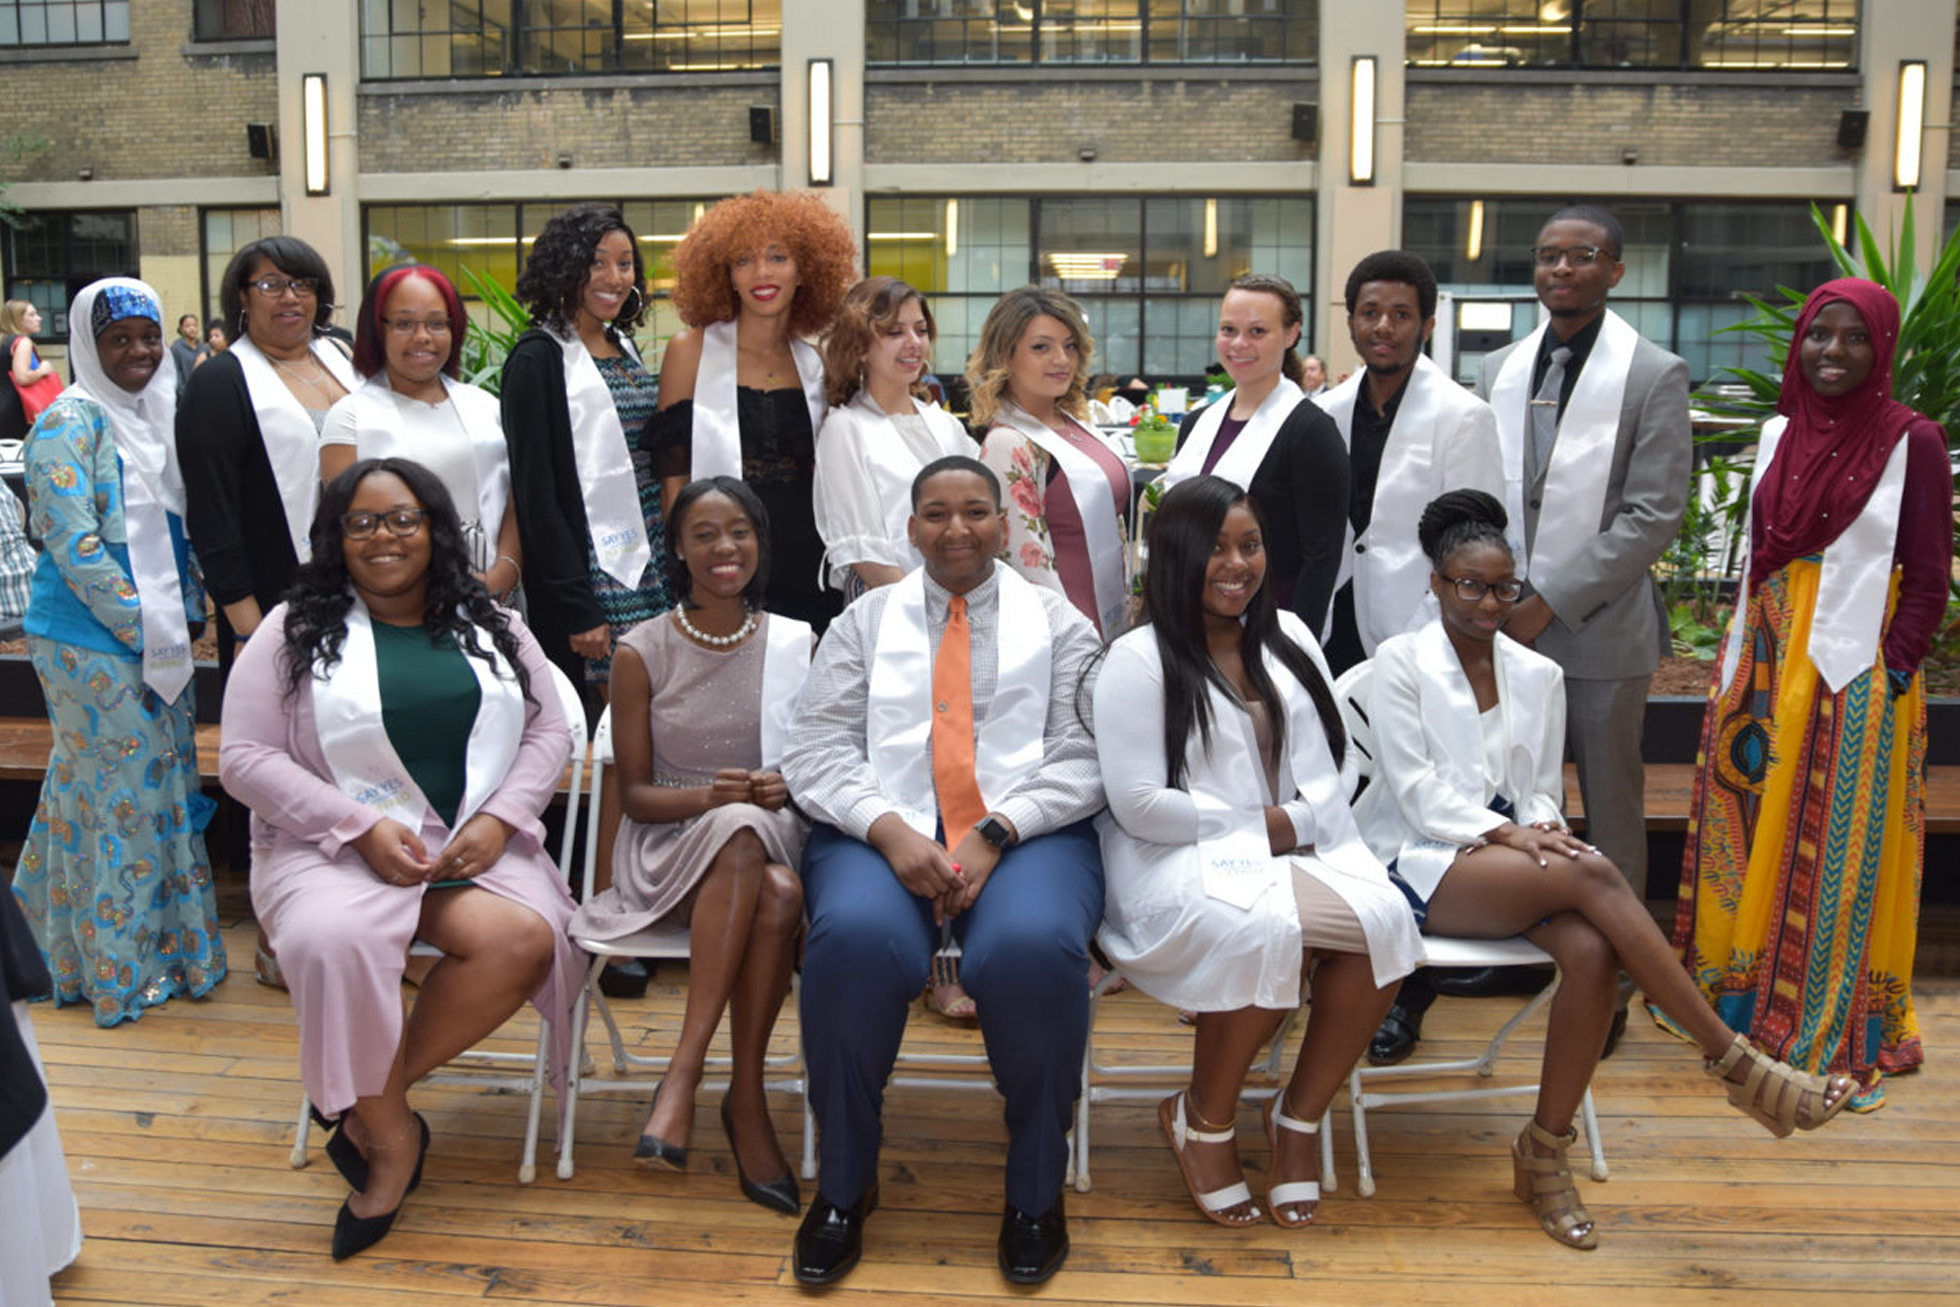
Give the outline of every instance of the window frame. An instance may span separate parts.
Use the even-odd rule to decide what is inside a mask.
[[[440,13],[450,14],[451,26],[424,25],[419,20],[424,7],[413,0],[359,0],[356,17],[362,81],[367,82],[635,75],[662,76],[690,72],[755,72],[781,69],[781,8],[792,0],[776,0],[774,14],[756,15],[771,0],[718,0],[715,19],[676,23],[638,22],[624,0],[610,0],[606,25],[552,24],[553,0],[507,0],[509,21],[500,40],[491,40],[486,0],[476,0],[473,13],[455,17],[455,5],[441,6]],[[571,39],[597,31],[600,44],[595,56],[579,55],[576,68],[545,68],[538,54],[552,38]],[[747,28],[749,58],[701,67],[692,62],[692,54],[703,42],[727,51],[720,34]],[[427,72],[424,54],[433,44],[449,45],[448,72]],[[758,28],[758,24],[773,24],[774,57],[756,58]],[[663,66],[652,57],[663,53],[668,32],[675,32],[681,59]],[[415,51],[415,71],[399,72],[394,69],[398,42]],[[368,24],[377,9],[389,15],[387,31],[372,32]],[[456,71],[458,51],[475,56],[476,70]],[[398,28],[395,21],[404,4],[413,5],[417,17]],[[645,42],[648,58],[644,63],[627,58],[629,49]],[[739,17],[722,17],[722,11],[738,4],[747,12]],[[376,55],[385,51],[386,71],[376,69]]]
[[[1473,38],[1546,35],[1533,0],[1500,0],[1516,13],[1481,11],[1475,0],[1407,0],[1404,12],[1406,63],[1411,69],[1460,71],[1685,72],[1721,73],[1859,71],[1865,29],[1859,0],[1808,0],[1824,9],[1822,17],[1767,13],[1767,0],[1754,0],[1755,14],[1732,17],[1726,12],[1731,4],[1750,4],[1753,0],[1725,0],[1721,16],[1705,24],[1704,35],[1735,27],[1743,34],[1735,44],[1724,40],[1702,46],[1725,54],[1740,44],[1753,56],[1747,59],[1707,58],[1690,51],[1689,37],[1695,26],[1694,0],[1674,0],[1674,16],[1656,17],[1621,16],[1609,9],[1621,0],[1573,0],[1563,56],[1547,59],[1530,57],[1520,45],[1483,46]],[[1850,41],[1846,57],[1764,63],[1762,57],[1771,28],[1783,28],[1792,52],[1798,40]],[[1662,41],[1676,51],[1672,59],[1631,60],[1634,46],[1627,38],[1636,28],[1641,33],[1665,32]],[[1469,44],[1448,58],[1418,58],[1423,46],[1454,39],[1465,39]],[[1607,12],[1597,18],[1588,18],[1588,4]],[[1826,28],[1850,29],[1827,33]]]
[[[1074,0],[1072,8],[1096,7],[1096,16],[1048,17],[1048,6],[1056,0],[1027,0],[1031,12],[1025,58],[1000,54],[1003,12],[1015,7],[992,0],[992,14],[911,16],[880,11],[896,8],[899,0],[868,0],[866,15],[867,68],[1018,67],[1082,68],[1087,67],[1312,67],[1318,62],[1320,0],[1259,0],[1277,8],[1273,15],[1198,14],[1214,0]],[[1275,26],[1280,54],[1264,58],[1243,50],[1235,56],[1191,57],[1194,24],[1232,24]],[[948,23],[959,23],[963,29],[956,57],[879,58],[881,36],[892,52],[913,44],[905,34]],[[1093,39],[1096,28],[1110,30],[1136,23],[1133,56],[1096,55],[1056,56],[1051,50],[1064,42]],[[1152,29],[1174,27],[1177,55],[1157,57],[1152,49],[1163,40]],[[992,56],[972,57],[975,27],[995,52]],[[1175,6],[1171,14],[1152,12],[1161,5]],[[1120,4],[1124,13],[1106,12]]]
[[[131,42],[132,11],[136,0],[0,0],[0,50],[17,51],[127,45]],[[77,22],[84,11],[92,12],[100,35],[89,37],[78,36],[58,40],[45,37],[48,15],[55,10],[67,11]],[[25,14],[28,10],[40,13],[44,34],[41,39],[29,40],[21,38]],[[120,15],[121,35],[110,35],[111,15]],[[12,32],[11,40],[4,34]]]

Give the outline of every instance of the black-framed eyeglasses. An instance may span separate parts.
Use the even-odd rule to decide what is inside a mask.
[[[1617,257],[1611,252],[1596,246],[1581,245],[1563,247],[1537,246],[1531,251],[1535,264],[1540,268],[1554,268],[1563,260],[1569,260],[1574,267],[1589,267],[1603,258],[1611,261]]]
[[[249,284],[263,296],[269,299],[276,299],[289,292],[298,297],[304,299],[316,297],[320,286],[320,279],[312,277],[266,277],[254,281]]]
[[[1481,601],[1487,593],[1493,593],[1501,603],[1514,603],[1522,599],[1524,584],[1516,579],[1491,583],[1476,577],[1464,576],[1460,577],[1444,577],[1443,579],[1453,586],[1458,597],[1466,603],[1475,603]]]
[[[381,513],[358,511],[345,514],[340,518],[344,536],[349,539],[360,540],[372,537],[378,528],[385,527],[394,537],[403,538],[416,534],[427,517],[426,511],[421,509],[396,509]]]
[[[379,319],[393,336],[404,338],[412,337],[418,330],[426,331],[430,336],[447,336],[453,333],[453,324],[447,319],[436,319],[424,320],[398,317],[394,318],[383,317]]]

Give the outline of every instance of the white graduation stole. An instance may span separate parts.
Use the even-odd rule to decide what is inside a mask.
[[[939,825],[939,815],[932,768],[926,764],[933,712],[932,691],[934,661],[925,610],[924,571],[921,567],[894,584],[879,621],[868,680],[866,725],[868,759],[882,791],[908,826],[931,839]],[[999,604],[995,629],[998,669],[995,690],[984,717],[976,722],[976,777],[981,797],[991,810],[1043,762],[1053,654],[1049,617],[1036,588],[998,561],[993,568]]]
[[[336,787],[345,795],[420,833],[429,805],[390,742],[383,722],[373,622],[363,602],[356,596],[346,618],[346,634],[337,664],[322,678],[317,666],[309,684],[318,738]],[[467,747],[465,793],[450,830],[458,830],[505,779],[516,756],[525,725],[525,696],[508,661],[497,651],[488,631],[477,628],[479,644],[491,654],[492,663],[466,654],[464,658],[479,683],[480,699]],[[533,693],[552,693],[548,685],[533,685]]]
[[[1048,454],[1060,466],[1084,529],[1086,547],[1091,564],[1098,628],[1105,638],[1112,638],[1125,628],[1127,615],[1127,589],[1124,573],[1124,544],[1109,479],[1101,467],[1090,455],[1074,447],[1065,438],[1011,402],[1005,405],[996,419]],[[1101,440],[1100,434],[1090,431],[1091,438]]]
[[[1872,667],[1878,652],[1901,511],[1907,458],[1907,440],[1902,436],[1896,443],[1875,489],[1852,524],[1825,548],[1808,643],[1810,660],[1833,695],[1858,675]],[[1725,691],[1733,679],[1741,649],[1750,565],[1749,553],[1756,488],[1770,471],[1788,419],[1780,414],[1764,424],[1759,441],[1743,534],[1743,588],[1732,613],[1722,660],[1721,685]]]
[[[735,320],[713,323],[701,330],[702,344],[694,391],[691,432],[690,478],[696,480],[718,475],[741,479],[743,474],[737,400],[738,329]],[[826,410],[823,368],[817,350],[807,342],[792,337],[789,346],[808,407],[813,438],[820,429]]]
[[[1211,473],[1249,491],[1251,479],[1263,462],[1284,421],[1305,397],[1303,390],[1283,375],[1245,424],[1228,450],[1221,457]],[[1165,490],[1203,472],[1204,462],[1233,402],[1231,391],[1200,410],[1190,433],[1159,480]]]
[[[1560,420],[1541,498],[1542,505],[1526,558],[1520,559],[1520,578],[1555,576],[1601,529],[1613,452],[1617,443],[1628,370],[1640,337],[1632,327],[1610,309],[1605,311],[1601,328]],[[1491,388],[1490,402],[1496,415],[1507,468],[1523,465],[1523,450],[1530,435],[1531,380],[1542,339],[1550,324],[1542,324],[1510,353]]]
[[[156,483],[162,470],[152,473],[120,452],[126,542],[131,572],[138,593],[143,640],[142,679],[167,703],[175,703],[194,673],[185,604],[162,492]]]
[[[636,588],[652,557],[631,460],[612,395],[590,352],[574,331],[558,339],[561,346],[574,459],[591,542],[598,567],[628,589]],[[621,337],[621,349],[631,352],[630,342]]]
[[[319,476],[319,432],[306,409],[283,382],[271,359],[255,346],[248,335],[241,335],[229,349],[238,359],[283,508],[289,536],[298,562],[310,561],[310,530],[318,498]],[[310,347],[313,358],[351,394],[363,384],[348,360],[334,347],[316,339]]]
[[[763,617],[765,643],[759,721],[761,767],[765,770],[780,770],[783,747],[810,664],[813,645],[813,628],[805,622],[778,614],[768,614]]]

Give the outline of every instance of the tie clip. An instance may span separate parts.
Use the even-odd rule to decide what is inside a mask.
[[[1548,399],[1534,398],[1529,401],[1530,407],[1543,406],[1556,407],[1558,401],[1553,399]]]

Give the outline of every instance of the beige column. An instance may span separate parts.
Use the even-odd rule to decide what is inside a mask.
[[[781,107],[781,190],[798,190],[810,187],[810,60],[830,60],[832,87],[829,130],[832,159],[832,184],[822,189],[824,197],[845,220],[863,248],[864,86],[867,17],[864,0],[825,0],[821,5],[804,0],[783,0]]]
[[[1344,287],[1348,272],[1366,254],[1400,244],[1403,191],[1405,29],[1403,0],[1363,5],[1321,4],[1320,53],[1321,120],[1316,252],[1317,322],[1312,338],[1315,350],[1326,359],[1330,381],[1358,365],[1345,325]],[[1373,132],[1374,184],[1356,186],[1351,180],[1351,100],[1354,60],[1362,56],[1374,57],[1376,85]]]
[[[350,3],[322,3],[318,0],[277,0],[277,84],[280,197],[285,232],[309,243],[321,253],[336,279],[338,323],[349,326],[367,276],[361,234],[356,105],[359,65],[357,5]],[[302,78],[315,73],[326,75],[328,194],[308,197],[305,184],[306,145],[302,107]]]
[[[1925,268],[1935,254],[1941,234],[1949,180],[1947,170],[1953,98],[1955,7],[1949,0],[1886,0],[1861,6],[1863,27],[1860,38],[1862,104],[1871,114],[1865,145],[1856,165],[1856,206],[1883,249],[1891,249],[1904,214],[1907,195],[1894,189],[1894,166],[1899,137],[1900,62],[1922,60],[1926,63],[1925,125],[1919,151],[1921,182],[1912,199],[1916,231],[1915,256],[1919,267]]]

